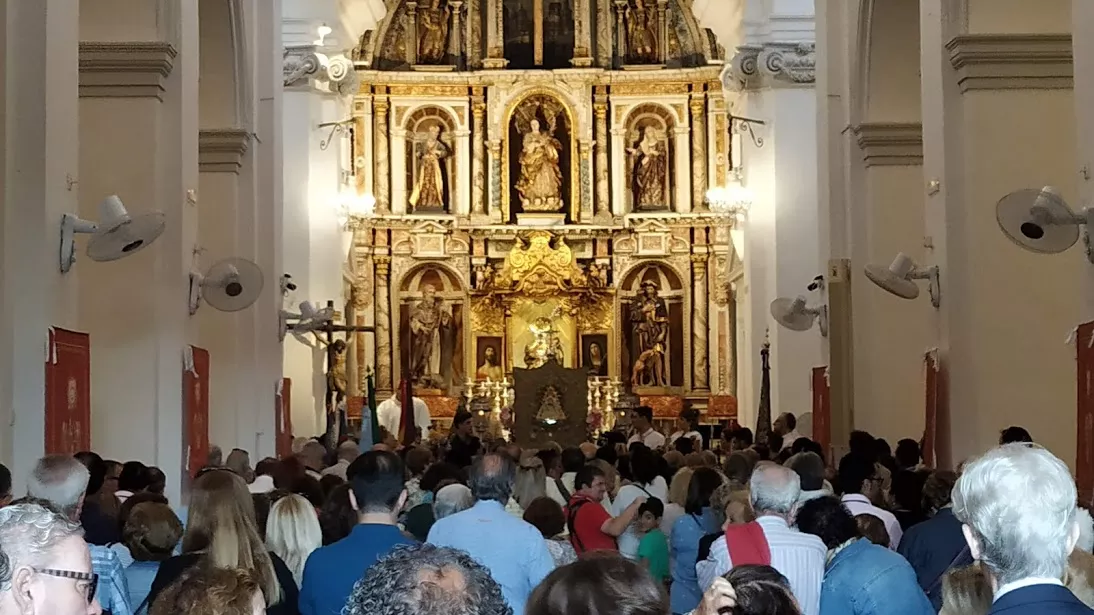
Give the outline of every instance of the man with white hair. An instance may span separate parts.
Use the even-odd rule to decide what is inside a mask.
[[[794,594],[805,615],[819,615],[821,587],[828,549],[818,537],[800,532],[791,525],[792,516],[801,494],[800,478],[793,470],[770,462],[762,462],[756,466],[750,479],[750,501],[757,518],[755,522],[741,526],[727,526],[725,535],[716,539],[706,560],[697,563],[696,568],[700,588],[704,591],[736,564],[768,564],[784,575],[789,581]]]
[[[90,478],[89,470],[75,458],[63,455],[51,455],[42,458],[38,461],[28,481],[28,496],[46,501],[73,522],[78,522]],[[123,567],[116,552],[104,546],[90,545],[90,550],[92,569],[98,580],[96,593],[103,608],[113,615],[132,615],[128,586]]]
[[[334,475],[345,481],[347,480],[347,470],[349,466],[360,454],[360,452],[357,444],[351,440],[347,440],[338,446],[336,451],[337,459],[336,463],[321,472],[321,476]]]
[[[1067,466],[1043,447],[1025,443],[1015,443],[998,447],[966,465],[953,490],[953,512],[959,521],[973,558],[982,562],[993,588],[994,600],[990,615],[1030,613],[1041,615],[1085,615],[1094,613],[1064,587],[1061,580],[1067,568],[1068,558],[1079,537],[1079,527],[1076,518],[1076,486]]]
[[[98,615],[103,612],[95,598],[96,584],[88,548],[82,537],[82,528],[76,523],[37,503],[25,501],[0,509],[0,615]]]

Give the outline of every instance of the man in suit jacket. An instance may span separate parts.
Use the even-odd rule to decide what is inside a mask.
[[[997,447],[967,465],[953,492],[953,512],[963,526],[962,530],[973,558],[982,562],[988,573],[994,592],[994,602],[989,615],[1090,615],[1094,613],[1061,584],[1069,556],[1079,537],[1079,527],[1076,520],[1076,486],[1067,466],[1045,449],[1034,444],[1016,443]]]

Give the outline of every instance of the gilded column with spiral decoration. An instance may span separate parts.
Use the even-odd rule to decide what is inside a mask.
[[[472,215],[486,215],[485,194],[486,190],[485,181],[485,120],[486,105],[482,87],[473,87],[472,105]]]
[[[384,392],[393,391],[391,323],[391,311],[389,285],[388,279],[390,272],[390,256],[374,257],[375,273],[375,319],[377,382],[377,389]]]
[[[389,133],[388,120],[389,104],[385,87],[378,87],[374,103],[374,196],[376,200],[376,212],[381,214],[390,213],[390,174]]]
[[[594,108],[596,127],[596,196],[595,205],[597,217],[610,217],[611,213],[609,171],[609,159],[608,150],[609,146],[608,123],[607,119],[608,111],[607,94],[598,93],[595,98]],[[598,86],[599,90],[604,86]]]
[[[707,286],[707,264],[708,254],[695,254],[691,256],[692,261],[693,283],[692,317],[693,385],[694,390],[709,390],[709,349],[708,338],[709,334],[708,317],[709,310]]]
[[[691,128],[692,144],[692,182],[693,186],[692,199],[692,211],[705,211],[705,202],[707,187],[707,147],[705,113],[705,96],[700,90],[691,94],[690,107],[692,124]]]

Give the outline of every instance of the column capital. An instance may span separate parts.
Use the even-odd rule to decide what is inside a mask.
[[[390,271],[391,257],[387,256],[374,256],[373,260],[376,271],[377,278],[376,282],[379,284],[387,285],[387,281],[386,277]]]
[[[709,259],[709,255],[696,253],[690,256],[693,266],[697,272],[695,273],[705,272]]]
[[[722,73],[721,80],[726,90],[739,91],[766,86],[795,85],[814,85],[816,78],[816,44],[812,42],[769,42],[760,44],[748,44],[738,47],[734,56],[726,65]]]

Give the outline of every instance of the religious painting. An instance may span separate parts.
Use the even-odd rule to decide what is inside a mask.
[[[516,214],[558,214],[567,212],[575,195],[570,184],[573,176],[571,167],[573,138],[571,122],[566,108],[558,99],[546,94],[536,94],[524,100],[514,111],[509,123],[508,158],[510,222],[516,222]]]
[[[454,176],[454,152],[451,121],[447,112],[437,107],[427,107],[418,110],[407,119],[407,186],[409,190],[408,209],[409,213],[448,213],[451,200],[452,188],[451,181]]]
[[[674,124],[671,112],[660,105],[646,104],[639,107],[632,112],[628,120],[626,169],[629,195],[633,211],[667,211],[672,209],[672,194],[671,175],[673,152],[670,136],[673,132]]]
[[[607,334],[596,333],[598,334],[586,334],[581,336],[581,366],[592,376],[605,377],[609,376],[608,339]]]
[[[686,291],[674,271],[666,266],[653,263],[631,271],[623,282],[624,298],[621,302],[620,320],[624,329],[621,341],[623,376],[635,389],[654,393],[684,387],[684,350],[683,338],[684,300]]]
[[[535,11],[534,0],[503,0],[502,7],[503,12],[504,56],[509,62],[508,67],[512,69],[527,69],[535,67],[534,52],[534,29]]]
[[[480,381],[484,380],[499,381],[503,380],[505,376],[503,353],[504,342],[501,336],[478,336],[475,341],[475,380]]]
[[[423,267],[407,276],[401,296],[400,325],[400,355],[401,377],[409,378],[419,390],[426,394],[451,394],[458,389],[463,381],[463,292],[453,274],[439,267]]]
[[[544,0],[543,35],[543,68],[552,69],[571,68],[574,55],[575,35],[575,18],[573,0]],[[587,19],[587,15],[581,17]]]

